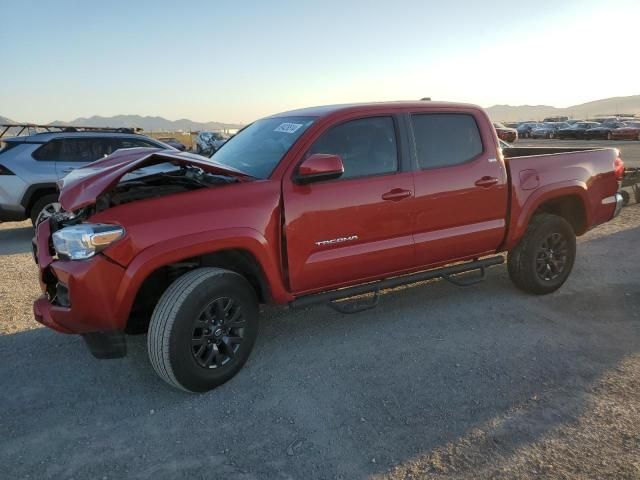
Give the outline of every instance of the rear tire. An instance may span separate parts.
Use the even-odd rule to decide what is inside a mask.
[[[174,387],[190,392],[202,392],[210,390],[224,383],[236,375],[246,362],[253,348],[258,332],[258,301],[255,291],[246,279],[237,273],[217,268],[199,268],[183,275],[173,282],[163,294],[153,312],[147,338],[148,353],[153,368],[162,379]]]
[[[630,193],[624,190],[620,190],[619,192],[622,196],[623,200],[623,206],[627,206],[629,204],[630,200]]]
[[[35,227],[44,220],[50,217],[52,213],[60,211],[60,205],[58,202],[58,194],[46,194],[38,199],[31,208],[30,213],[30,218],[33,225]]]
[[[526,292],[540,295],[550,293],[560,288],[568,278],[574,264],[576,252],[576,238],[572,226],[563,218],[556,215],[542,213],[534,216],[519,244],[508,254],[508,270],[510,278],[517,287]]]

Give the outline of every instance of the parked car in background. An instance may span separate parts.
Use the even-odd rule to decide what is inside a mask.
[[[517,128],[517,133],[519,138],[529,138],[532,130],[542,125],[541,123],[537,122],[527,122],[520,124]]]
[[[195,138],[195,152],[199,154],[210,155],[222,146],[227,141],[227,137],[218,132],[204,131],[199,133]]]
[[[616,216],[623,205],[614,168],[619,152],[613,148],[498,148],[499,141],[485,111],[473,105],[431,102],[392,102],[307,108],[275,115],[252,122],[210,159],[184,152],[119,152],[65,178],[59,198],[64,210],[39,226],[33,248],[43,294],[33,304],[35,320],[62,333],[81,334],[92,353],[101,359],[126,356],[126,333],[148,330],[147,349],[151,366],[170,386],[197,393],[215,388],[235,376],[248,359],[258,335],[260,303],[296,307],[323,303],[347,314],[376,306],[379,290],[441,277],[461,286],[482,280],[486,267],[503,263],[507,251],[507,272],[517,288],[534,295],[549,294],[564,285],[576,260],[576,237]],[[166,165],[170,170],[129,180],[131,173],[151,165]],[[374,300],[347,300],[370,293]],[[370,368],[378,368],[379,359],[371,357]],[[478,276],[460,278],[457,274],[475,272]]]
[[[498,138],[511,143],[517,140],[518,136],[518,133],[516,129],[507,127],[500,123],[495,122],[493,125],[496,131]]]
[[[169,145],[174,148],[180,151],[184,151],[186,150],[186,146],[174,137],[161,137],[157,139],[165,144]]]
[[[600,124],[596,122],[578,122],[566,128],[563,128],[556,131],[556,138],[563,139],[583,139],[586,131],[592,128],[598,127]]]
[[[535,138],[552,139],[556,137],[557,130],[564,128],[569,128],[569,124],[562,122],[547,122],[531,130],[530,135],[531,138]]]
[[[616,140],[640,140],[640,121],[633,121],[629,122],[625,122],[625,126],[611,131],[611,139]]]
[[[544,119],[543,118],[543,123],[560,123],[565,122],[570,119],[566,116],[555,116],[553,117],[548,117]]]
[[[138,134],[126,134],[95,130],[84,132],[50,132],[3,139],[0,150],[0,221],[20,221],[30,218],[34,226],[59,210],[57,182],[66,175],[77,168],[109,155],[119,149],[140,147],[169,149],[173,151],[172,147],[157,140]]]
[[[589,129],[584,132],[584,139],[588,140],[597,139],[604,139],[613,140],[612,131],[616,129],[626,127],[625,123],[621,122],[610,122],[601,124],[593,128]]]

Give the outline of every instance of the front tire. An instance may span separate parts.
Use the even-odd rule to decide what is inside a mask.
[[[258,332],[258,300],[253,288],[245,278],[234,272],[217,268],[199,268],[183,275],[173,282],[163,294],[154,310],[150,323],[147,341],[149,358],[155,371],[164,381],[177,388],[190,392],[202,392],[210,390],[224,383],[236,375],[246,362],[253,348]]]
[[[518,288],[526,292],[540,295],[550,293],[561,287],[567,279],[574,264],[576,252],[576,238],[572,226],[561,216],[543,213],[534,216],[519,244],[508,254],[508,271],[511,279]]]

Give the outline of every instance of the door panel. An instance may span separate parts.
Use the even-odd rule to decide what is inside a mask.
[[[289,179],[284,181],[283,187],[285,218],[285,234],[290,287],[297,294],[339,286],[390,274],[411,267],[415,261],[413,242],[413,223],[410,208],[413,197],[413,173],[405,171],[406,158],[400,154],[398,131],[395,118],[387,114],[346,120],[327,129],[316,139],[304,157],[318,153],[339,155],[344,165],[344,172],[340,179],[303,185],[296,184]]]
[[[418,264],[426,266],[493,252],[498,248],[504,239],[508,197],[507,174],[501,159],[497,159],[492,137],[482,135],[472,115],[426,114],[431,117],[419,125],[415,118],[424,115],[413,115],[412,122],[419,168],[415,173],[415,232],[416,260]]]
[[[286,248],[288,253],[289,279],[292,291],[297,294],[328,287],[337,286],[384,275],[412,267],[415,261],[412,232],[412,219],[409,206],[412,196],[394,200],[383,200],[384,195],[397,189],[413,192],[413,178],[410,172],[305,185],[288,184],[284,190]]]

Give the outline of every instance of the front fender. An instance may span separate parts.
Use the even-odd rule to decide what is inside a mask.
[[[142,251],[131,261],[127,267],[116,296],[116,303],[118,307],[117,317],[125,322],[128,317],[137,293],[145,279],[153,272],[163,266],[193,257],[224,250],[236,249],[247,251],[258,261],[269,287],[274,303],[287,303],[293,299],[292,295],[287,291],[282,281],[277,254],[269,245],[266,239],[256,230],[249,228],[230,228],[177,237],[152,246]]]

